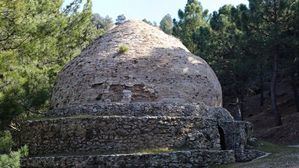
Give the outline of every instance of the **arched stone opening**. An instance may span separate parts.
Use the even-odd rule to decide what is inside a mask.
[[[220,145],[222,150],[226,150],[225,136],[224,131],[219,125],[218,128],[218,129],[220,137]]]

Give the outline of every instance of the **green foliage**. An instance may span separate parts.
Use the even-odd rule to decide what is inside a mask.
[[[0,167],[3,168],[19,168],[20,166],[20,157],[29,155],[28,154],[28,146],[26,146],[26,145],[22,147],[17,151],[15,152],[11,151],[13,144],[12,136],[11,135],[9,131],[5,131],[0,133]]]
[[[120,45],[118,51],[119,54],[123,54],[127,52],[128,52],[129,48],[127,45]]]
[[[92,22],[99,30],[102,29],[106,31],[113,27],[114,24],[112,18],[108,17],[110,16],[103,17],[96,13],[97,14],[93,14],[92,17]]]
[[[63,0],[51,1],[40,1],[20,0],[16,1],[4,0],[0,2],[0,98],[0,127],[6,127],[18,116],[22,118],[34,113],[40,113],[48,107],[48,102],[50,95],[50,91],[54,83],[57,74],[64,64],[80,53],[81,49],[96,37],[103,33],[103,29],[99,29],[92,23],[91,0],[86,0],[81,9],[82,3],[80,0],[75,0],[64,9],[61,9]]]
[[[120,14],[122,15],[118,15],[116,21],[117,26],[118,25],[124,23],[126,20],[126,18],[124,14]]]
[[[234,100],[238,99],[242,101],[244,95],[248,94],[251,89],[248,85],[250,81],[254,78],[257,73],[254,68],[250,68],[255,66],[255,61],[254,57],[248,57],[248,54],[246,46],[247,38],[239,23],[239,18],[244,12],[244,10],[247,11],[247,7],[242,5],[235,7],[228,5],[224,5],[226,6],[221,7],[218,12],[214,12],[211,16],[210,21],[210,27],[199,28],[196,32],[193,39],[196,44],[198,49],[195,53],[202,56],[203,58],[207,60],[216,72],[223,87],[224,96],[229,96],[229,99]]]
[[[146,19],[143,19],[142,21],[152,26],[153,26],[157,27],[157,23],[155,22],[156,21],[152,22]]]
[[[243,101],[244,96],[263,92],[263,83],[268,80],[267,76],[272,70],[274,59],[273,55],[277,54],[278,58],[277,62],[280,68],[290,69],[298,66],[293,65],[299,53],[298,20],[299,0],[249,0],[249,8],[245,5],[241,4],[236,7],[229,5],[225,5],[218,10],[209,15],[196,0],[188,0],[184,11],[178,10],[179,21],[174,20],[173,34],[179,38],[187,47],[192,52],[204,58],[210,64],[217,74],[222,85],[224,96],[224,100],[229,100],[228,104],[240,100],[241,103],[237,103],[240,108]],[[295,69],[290,72],[297,72]]]
[[[153,26],[153,23],[150,21],[146,19],[143,19],[142,21],[148,24]]]
[[[160,23],[160,27],[162,31],[163,30],[166,34],[171,34],[173,33],[173,29],[172,31],[173,27],[172,18],[170,14],[168,14],[164,16]]]
[[[13,142],[12,137],[9,131],[3,131],[5,132],[0,132],[0,154],[9,153],[10,153],[13,145]]]
[[[28,155],[28,148],[29,147],[25,146],[23,147],[17,151],[16,152],[12,152],[9,154],[0,155],[0,167],[3,168],[19,168],[20,166],[20,158]]]
[[[178,11],[179,21],[176,21],[176,19],[174,19],[173,24],[174,25],[173,29],[173,33],[176,37],[180,38],[183,43],[191,52],[195,52],[197,49],[197,47],[193,40],[194,31],[195,33],[199,28],[208,26],[207,17],[207,11],[203,11],[203,8],[200,3],[196,0],[188,0],[184,11],[180,10]]]

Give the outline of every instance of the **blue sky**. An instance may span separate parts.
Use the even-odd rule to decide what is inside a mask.
[[[168,13],[173,17],[177,17],[177,12],[179,9],[183,9],[187,1],[188,0],[92,0],[93,4],[93,12],[98,13],[102,16],[108,15],[114,19],[119,15],[123,14],[129,19],[135,19],[141,20],[145,18],[150,21],[156,21],[158,24],[162,18]],[[241,3],[248,4],[248,0],[200,0],[204,8],[209,10],[211,12],[219,9],[222,5],[227,4],[237,5]],[[66,0],[66,2],[70,2],[72,0]]]

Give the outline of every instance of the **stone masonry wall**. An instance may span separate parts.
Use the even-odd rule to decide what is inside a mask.
[[[224,141],[222,145],[221,143],[222,148],[226,150],[233,150],[235,151],[235,155],[236,161],[240,162],[249,161],[253,159],[264,155],[265,153],[260,151],[249,149],[247,149],[247,143],[252,134],[252,124],[248,122],[240,121],[223,121],[219,123],[219,125],[223,132],[219,134],[224,137]]]
[[[222,104],[222,93],[220,84],[214,72],[206,62],[198,56],[193,55],[180,41],[180,40],[166,34],[158,28],[147,24],[141,21],[128,21],[107,32],[103,37],[97,39],[83,50],[80,55],[75,58],[68,63],[57,76],[57,80],[53,90],[51,102],[51,107],[58,108],[66,107],[70,105],[93,104],[99,103],[122,102],[134,103],[135,102],[158,102],[166,100],[179,100],[187,102],[203,102],[207,105],[220,107]],[[126,46],[128,49],[124,54],[119,51],[121,46]]]
[[[203,117],[212,114],[217,113],[213,111],[208,112],[208,107],[203,103],[193,103],[173,102],[169,102],[164,102],[154,102],[156,103],[148,102],[122,103],[109,103],[87,104],[83,104],[79,106],[71,106],[49,110],[46,114],[48,117],[52,117],[82,115],[87,114],[85,115],[107,116],[111,116],[115,115],[122,116],[194,116]]]
[[[220,140],[216,121],[209,119],[204,119],[196,117],[158,117],[154,116],[136,117],[112,116],[100,116],[96,117],[78,116],[78,117],[29,121],[25,122],[22,126],[21,130],[22,134],[20,137],[21,145],[25,144],[29,145],[30,156],[38,155],[65,154],[77,153],[75,154],[94,153],[96,154],[134,152],[143,149],[170,148],[205,149],[220,149]]]
[[[186,168],[195,167],[199,168],[204,167],[210,167],[214,165],[224,164],[231,163],[235,161],[234,156],[234,152],[230,150],[223,151],[207,150],[193,150],[189,151],[180,151],[168,153],[152,154],[128,154],[106,155],[79,156],[70,156],[48,157],[35,157],[22,159],[21,164],[23,168],[48,168],[52,167],[65,168],[80,168],[84,167],[93,168],[100,168],[98,167],[109,168],[111,167],[116,168],[131,168],[135,167],[137,168],[141,167],[162,168],[166,168],[170,167],[175,168]]]

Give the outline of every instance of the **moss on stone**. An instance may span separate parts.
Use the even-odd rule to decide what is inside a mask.
[[[129,48],[127,45],[120,45],[118,51],[119,54],[124,54],[128,52]]]

